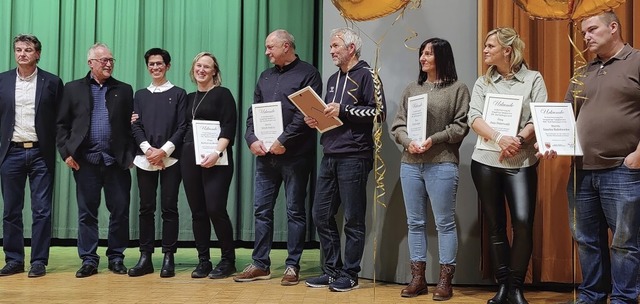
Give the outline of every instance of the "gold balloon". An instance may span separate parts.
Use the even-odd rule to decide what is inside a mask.
[[[601,12],[611,10],[621,5],[626,0],[607,0],[609,1],[601,0],[593,0],[589,1],[575,1],[579,3],[575,7],[572,14],[572,20],[579,20],[591,16],[599,14]]]
[[[613,9],[625,2],[625,0],[512,0],[519,6],[528,13],[531,17],[547,20],[559,20],[563,19],[578,20],[586,17],[595,15],[605,11]]]
[[[375,19],[389,15],[405,7],[408,3],[417,0],[332,0],[332,2],[344,18],[355,21],[366,21]]]

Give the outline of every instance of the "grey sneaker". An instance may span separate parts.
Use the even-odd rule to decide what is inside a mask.
[[[325,273],[323,273],[323,274],[319,276],[306,279],[305,284],[310,287],[315,288],[322,288],[327,287],[336,280],[335,277],[333,277]]]

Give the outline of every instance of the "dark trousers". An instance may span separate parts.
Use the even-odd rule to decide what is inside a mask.
[[[491,257],[495,276],[499,283],[505,283],[509,280],[513,287],[518,288],[522,286],[533,248],[533,224],[536,200],[537,182],[537,176],[536,165],[524,168],[510,169],[499,168],[485,165],[472,160],[471,169],[471,174],[481,202],[481,208],[489,225],[489,237]],[[506,232],[506,217],[505,198],[509,208],[513,230],[513,241],[510,247]]]
[[[3,221],[3,248],[5,255],[5,262],[10,263],[24,263],[24,244],[22,211],[24,207],[25,189],[25,184],[28,176],[31,193],[32,227],[31,248],[31,264],[38,263],[48,264],[49,252],[52,229],[51,218],[53,183],[53,172],[49,171],[41,154],[39,148],[26,149],[14,146],[9,148],[8,152],[0,168],[0,176],[2,184],[2,193],[4,202]]]
[[[98,211],[101,201],[101,191],[104,189],[106,207],[110,213],[109,218],[107,257],[109,261],[124,260],[124,251],[127,247],[129,239],[129,216],[131,175],[129,169],[123,169],[117,165],[108,166],[91,164],[81,160],[77,162],[81,168],[73,173],[76,183],[79,221],[78,234],[78,253],[84,264],[92,264],[96,266],[100,263],[97,251],[99,237],[98,226]]]
[[[361,269],[360,264],[364,250],[366,225],[367,185],[368,176],[372,168],[372,159],[335,157],[325,155],[322,159],[317,179],[317,186],[312,213],[325,259],[323,272],[335,277],[346,276],[356,279]],[[344,210],[344,230],[345,238],[344,265],[341,256],[341,240],[335,217],[341,204]]]
[[[211,223],[221,246],[221,258],[235,263],[235,252],[232,225],[226,208],[229,190],[234,168],[231,150],[227,148],[229,164],[225,166],[215,166],[207,169],[195,164],[195,157],[193,143],[185,143],[180,161],[185,192],[192,214],[192,228],[199,259],[210,259]]]
[[[153,171],[146,171],[138,168],[136,169],[140,201],[139,217],[140,245],[140,252],[154,253],[155,229],[155,214],[157,202],[157,193],[158,181],[160,181],[160,201],[162,221],[162,252],[176,252],[179,227],[178,202],[178,195],[181,178],[180,162],[168,167],[163,170]]]

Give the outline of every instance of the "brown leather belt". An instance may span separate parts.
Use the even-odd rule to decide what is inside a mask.
[[[38,142],[12,142],[12,145],[22,148],[27,149],[38,147]]]

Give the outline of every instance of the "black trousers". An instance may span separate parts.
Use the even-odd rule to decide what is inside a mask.
[[[229,164],[225,166],[215,166],[207,169],[195,164],[195,155],[193,143],[184,143],[183,152],[180,159],[185,192],[192,214],[192,228],[199,259],[210,259],[210,251],[211,225],[212,224],[221,247],[221,259],[235,263],[235,251],[232,226],[227,210],[228,193],[234,169],[233,159],[231,149],[227,148]]]
[[[510,169],[499,168],[485,165],[472,160],[471,173],[481,204],[482,211],[488,223],[489,233],[490,250],[494,273],[499,283],[505,283],[509,280],[514,287],[522,286],[532,251],[533,243],[533,224],[536,200],[537,182],[537,164],[526,168]],[[510,247],[506,231],[506,215],[505,198],[509,208],[513,230],[513,241]]]
[[[162,222],[162,252],[176,252],[179,226],[179,218],[177,205],[179,188],[181,180],[181,174],[180,163],[177,163],[160,171],[146,171],[138,168],[136,169],[140,201],[139,219],[140,241],[140,251],[154,253],[155,229],[155,214],[157,202],[157,195],[158,181],[160,181],[160,199]]]

